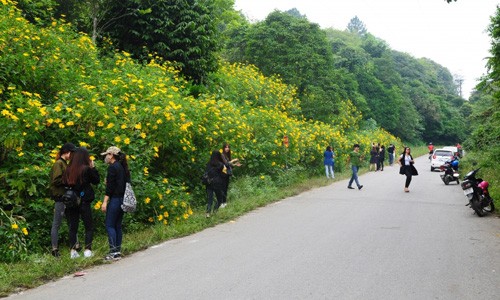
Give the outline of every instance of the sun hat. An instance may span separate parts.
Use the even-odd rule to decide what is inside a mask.
[[[114,146],[109,147],[106,151],[106,152],[101,153],[101,155],[105,155],[109,154],[118,155],[121,151],[118,147]]]

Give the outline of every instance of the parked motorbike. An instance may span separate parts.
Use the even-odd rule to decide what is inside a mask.
[[[455,160],[451,161],[446,161],[440,168],[441,171],[444,171],[444,174],[439,175],[445,184],[447,186],[450,182],[455,181],[459,184],[459,176],[460,176],[458,172],[458,160]]]
[[[480,178],[476,178],[476,174],[481,168],[471,171],[465,175],[461,184],[464,194],[470,202],[465,206],[470,206],[477,214],[480,218],[488,212],[492,212],[495,210],[493,200],[490,196],[488,190],[489,183],[485,181]]]

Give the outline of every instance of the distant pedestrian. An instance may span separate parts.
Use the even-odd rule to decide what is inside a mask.
[[[64,194],[65,190],[62,180],[63,175],[66,169],[72,153],[77,147],[71,143],[65,143],[60,149],[56,156],[56,160],[51,169],[50,174],[50,190],[51,198],[55,201],[52,226],[51,231],[51,239],[52,249],[51,254],[56,257],[60,256],[58,247],[59,231],[63,219],[65,215],[65,206],[60,197]]]
[[[377,169],[378,157],[378,153],[377,149],[375,145],[373,145],[370,152],[370,163],[369,170],[372,171],[372,168],[375,172]]]
[[[334,173],[334,162],[335,154],[332,147],[328,145],[324,153],[324,163],[326,175],[327,178],[331,178],[333,179],[335,178]]]
[[[400,170],[400,174],[402,175],[406,175],[405,187],[404,190],[405,192],[409,192],[409,188],[412,178],[412,176],[416,176],[419,174],[414,166],[414,162],[415,163],[411,154],[411,150],[409,147],[405,147],[403,152],[399,158],[398,163],[401,165]]]
[[[395,148],[394,144],[391,143],[388,148],[387,150],[389,158],[389,165],[392,166],[394,162],[394,158]]]
[[[385,147],[383,144],[380,148],[379,152],[378,163],[378,170],[382,171],[384,170],[385,152]]]
[[[353,151],[349,154],[348,159],[348,165],[350,161],[352,171],[352,175],[350,180],[348,184],[348,188],[351,189],[355,189],[351,186],[354,180],[359,190],[361,190],[363,186],[364,185],[360,185],[357,174],[362,161],[363,157],[359,152],[359,144],[354,144],[353,149]]]

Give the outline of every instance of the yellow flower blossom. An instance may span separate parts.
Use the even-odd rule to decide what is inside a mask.
[[[95,137],[95,133],[93,131],[89,131],[88,134],[90,137]]]
[[[103,201],[99,201],[94,205],[94,209],[97,210],[99,210],[101,208],[102,202]]]
[[[129,145],[130,143],[130,139],[129,138],[125,138],[124,140],[124,144]]]
[[[148,196],[144,201],[146,204],[149,204],[151,200]]]
[[[27,228],[22,228],[22,231],[24,235],[28,235],[28,231]]]
[[[11,223],[11,228],[15,230],[16,230],[20,227],[15,223],[13,223],[12,225]]]

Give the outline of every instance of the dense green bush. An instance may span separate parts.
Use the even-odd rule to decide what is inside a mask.
[[[223,65],[215,76],[219,83],[197,98],[189,96],[189,85],[169,63],[157,61],[154,57],[147,65],[137,63],[125,52],[102,58],[87,36],[71,32],[67,25],[54,22],[49,28],[39,28],[28,23],[7,0],[0,3],[0,77],[4,83],[0,88],[0,198],[15,208],[0,215],[0,259],[13,260],[21,258],[30,251],[41,251],[48,247],[53,202],[48,198],[48,174],[60,145],[69,141],[87,148],[94,159],[99,160],[99,154],[111,145],[116,145],[128,154],[134,188],[139,201],[137,213],[127,216],[127,229],[132,230],[155,223],[168,224],[188,220],[192,213],[192,207],[205,204],[199,177],[211,151],[220,148],[223,142],[230,142],[234,157],[241,159],[243,166],[237,170],[239,176],[246,176],[262,184],[287,184],[279,179],[284,168],[316,168],[322,164],[322,153],[329,143],[337,149],[337,161],[341,165],[354,142],[361,143],[366,153],[372,141],[387,144],[398,141],[384,130],[366,131],[349,131],[357,128],[360,116],[349,101],[345,101],[347,113],[332,121],[333,125],[303,120],[294,88],[285,85],[278,79],[265,77],[253,66]],[[104,187],[101,183],[97,188],[94,219],[97,224],[102,223],[103,214],[99,211]],[[97,168],[104,178],[107,166],[98,160]],[[289,148],[282,144],[284,135],[290,139]]]

